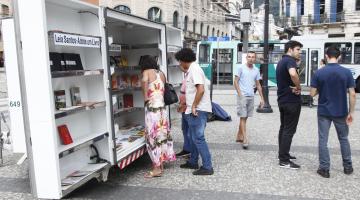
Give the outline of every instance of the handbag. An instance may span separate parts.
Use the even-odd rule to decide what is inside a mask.
[[[164,101],[165,105],[170,105],[178,102],[178,97],[174,88],[172,84],[165,82],[164,87],[165,88],[164,95]]]
[[[176,92],[172,84],[168,83],[165,78],[164,89],[164,101],[165,105],[170,105],[178,102],[178,97]],[[165,75],[163,72],[162,73]]]

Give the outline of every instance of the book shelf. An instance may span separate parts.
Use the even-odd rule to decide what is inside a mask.
[[[58,199],[63,197],[93,178],[106,181],[109,168],[113,161],[111,130],[108,125],[109,105],[107,98],[107,77],[104,72],[106,66],[103,62],[101,45],[104,39],[100,31],[99,19],[92,14],[99,15],[99,8],[81,1],[71,0],[58,1],[54,0],[36,0],[32,1],[18,1],[14,7],[20,15],[17,22],[21,30],[22,51],[24,83],[26,90],[26,101],[29,130],[28,153],[30,160],[31,184],[36,198]],[[63,181],[72,174],[81,171],[87,172],[64,186]],[[99,152],[98,156],[107,162],[97,163],[89,157],[95,153],[90,144],[94,146]],[[65,143],[64,136],[71,139]],[[57,128],[62,126],[61,132]]]
[[[163,24],[154,22],[110,9],[92,5],[79,0],[35,0],[31,1],[15,1],[14,9],[18,15],[15,22],[17,28],[16,32],[21,36],[21,56],[22,61],[19,67],[21,82],[24,107],[27,153],[29,160],[31,186],[34,197],[48,199],[61,199],[91,179],[95,178],[100,181],[107,181],[108,171],[111,166],[116,165],[121,169],[127,166],[146,152],[144,132],[144,101],[139,80],[141,80],[139,62],[142,56],[147,55],[156,57],[161,70],[167,75],[169,80],[177,80],[169,77],[167,58],[167,27]],[[15,39],[20,44],[20,37]],[[122,79],[114,79],[115,75]]]
[[[131,124],[136,124],[144,126],[145,115],[144,114],[144,101],[140,83],[141,79],[141,69],[139,65],[142,56],[148,55],[156,57],[161,70],[166,74],[167,73],[166,62],[166,50],[165,25],[157,23],[138,17],[131,19],[131,26],[128,26],[129,15],[110,9],[104,8],[106,27],[103,31],[109,40],[105,43],[107,49],[111,49],[119,44],[121,51],[113,51],[107,56],[102,58],[108,62],[108,75],[112,86],[109,91],[109,95],[111,99],[112,121],[111,125],[113,129],[115,141],[114,146],[115,161],[119,167],[123,160],[128,157],[134,158],[126,161],[127,165],[135,160],[137,151],[145,148],[145,140],[144,136],[128,135],[127,131],[119,133],[119,127],[132,126]],[[133,77],[135,76],[139,77],[138,83],[131,80],[131,83],[126,83],[126,77]],[[126,100],[125,93],[131,100],[130,107],[126,105]],[[146,37],[143,36],[146,32]]]

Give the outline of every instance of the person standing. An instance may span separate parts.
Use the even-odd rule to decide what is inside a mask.
[[[175,58],[179,61],[181,70],[187,74],[186,79],[186,92],[185,96],[186,100],[185,121],[187,123],[190,137],[191,137],[190,144],[191,145],[190,158],[185,164],[180,165],[180,168],[196,169],[193,173],[193,175],[211,175],[214,173],[211,160],[211,156],[204,134],[207,121],[207,116],[209,112],[212,112],[212,108],[211,104],[209,91],[206,82],[206,78],[204,72],[196,62],[196,54],[190,48],[183,48],[175,54]],[[198,162],[200,154],[202,161],[202,166],[199,168]]]
[[[185,119],[186,103],[186,80],[188,73],[189,72],[185,73],[182,83],[180,91],[179,100],[179,105],[177,109],[177,112],[181,113],[182,117],[181,119],[182,123],[182,128],[183,136],[184,140],[183,147],[182,151],[176,154],[176,157],[181,157],[188,158],[190,155],[191,146],[190,145],[190,138],[188,125]]]
[[[276,70],[278,104],[280,113],[280,123],[281,123],[278,137],[279,149],[279,166],[283,168],[295,169],[299,169],[301,167],[290,160],[297,159],[293,156],[291,156],[289,152],[291,147],[292,139],[296,131],[299,118],[301,110],[301,96],[300,98],[301,91],[300,82],[297,70],[297,65],[296,60],[300,60],[300,55],[301,49],[303,45],[299,42],[295,41],[290,41],[285,44],[285,54],[279,62],[278,62]]]
[[[319,167],[316,173],[325,178],[330,178],[330,158],[327,145],[330,125],[333,121],[340,144],[344,170],[344,173],[348,175],[353,173],[350,144],[348,139],[349,127],[353,120],[353,116],[355,109],[356,96],[355,89],[355,83],[350,70],[345,68],[338,64],[340,57],[340,51],[335,47],[329,47],[326,51],[326,57],[328,64],[316,72],[312,80],[310,93],[312,97],[319,94],[317,117],[318,115],[318,132],[319,140],[318,144],[319,152]],[[347,98],[347,92],[349,95],[349,109],[348,111]]]
[[[246,128],[246,124],[248,117],[252,117],[254,108],[254,85],[256,85],[258,91],[260,96],[260,107],[263,107],[264,101],[261,84],[260,83],[260,79],[261,79],[259,70],[254,66],[256,59],[256,53],[252,51],[247,53],[246,59],[247,61],[246,65],[242,65],[238,68],[238,72],[235,76],[234,86],[237,92],[237,114],[240,118],[239,128],[238,131],[236,141],[242,143],[244,149],[248,148],[249,141],[247,135]]]
[[[164,99],[164,84],[166,81],[165,75],[160,71],[156,61],[148,55],[140,64],[142,73],[142,91],[144,96],[145,114],[145,131],[146,147],[153,164],[153,169],[144,175],[145,178],[160,177],[163,172],[163,163],[166,162],[175,161],[176,157],[173,148],[173,140],[170,133],[170,129]]]

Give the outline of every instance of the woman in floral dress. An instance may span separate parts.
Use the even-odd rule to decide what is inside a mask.
[[[164,101],[164,84],[166,80],[164,74],[160,71],[156,62],[151,56],[146,56],[140,63],[142,71],[142,89],[145,103],[145,127],[146,147],[153,164],[153,169],[145,175],[146,178],[157,177],[161,176],[163,171],[163,163],[176,160],[175,154],[173,148],[173,141],[170,132],[169,121],[168,123],[167,113]]]

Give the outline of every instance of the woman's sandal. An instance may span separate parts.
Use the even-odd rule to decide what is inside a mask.
[[[237,139],[236,142],[243,143],[243,140]]]
[[[150,171],[144,175],[144,178],[148,178],[161,177],[162,175],[162,173],[155,174],[153,171]]]

